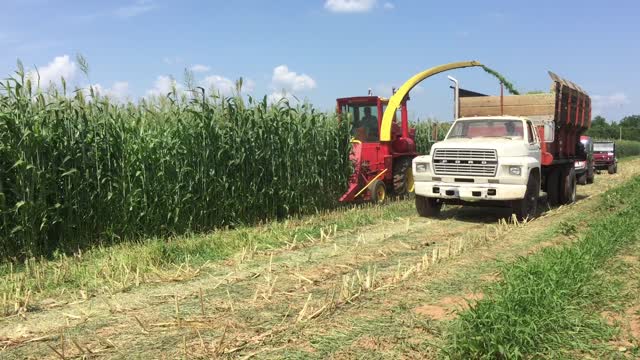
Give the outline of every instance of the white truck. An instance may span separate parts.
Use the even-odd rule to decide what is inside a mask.
[[[550,72],[553,84],[551,93],[502,96],[476,96],[461,97],[457,105],[461,118],[456,119],[444,140],[433,145],[429,155],[419,156],[413,159],[416,208],[421,216],[430,217],[438,215],[443,204],[472,205],[510,207],[520,219],[536,216],[539,196],[547,196],[551,204],[567,204],[575,201],[576,178],[574,162],[586,156],[579,136],[589,128],[591,120],[591,105],[589,96],[578,86],[561,78]]]

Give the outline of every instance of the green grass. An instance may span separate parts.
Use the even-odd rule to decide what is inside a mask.
[[[596,276],[601,266],[624,246],[637,240],[640,227],[640,178],[635,178],[624,185],[605,193],[601,203],[603,211],[610,211],[620,204],[624,205],[623,209],[593,223],[586,235],[570,246],[558,248],[548,248],[537,254],[517,261],[504,267],[502,271],[503,280],[488,289],[484,300],[479,301],[475,307],[463,313],[453,325],[445,355],[451,358],[523,358],[541,356],[559,357],[568,350],[587,350],[595,346],[593,340],[609,339],[616,330],[606,325],[598,315],[588,310],[616,291],[608,291],[611,285],[604,281],[601,276]],[[565,224],[559,228],[559,232],[568,232],[572,226]]]
[[[40,89],[20,68],[13,77],[0,82],[0,260],[19,259],[51,254],[57,250],[69,253],[95,245],[116,243],[124,240],[210,231],[216,228],[246,224],[336,207],[338,196],[345,192],[350,171],[348,121],[339,122],[334,114],[319,112],[307,104],[291,107],[285,102],[270,106],[266,99],[220,98],[217,93],[196,89],[187,94],[174,91],[166,96],[122,104],[96,94],[90,89]]]

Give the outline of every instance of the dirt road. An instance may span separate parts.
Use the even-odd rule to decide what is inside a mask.
[[[442,218],[436,220],[405,216],[346,231],[328,231],[304,245],[293,243],[286,247],[262,252],[246,250],[232,258],[204,266],[195,277],[186,280],[142,285],[123,292],[97,296],[81,301],[54,307],[41,306],[39,311],[0,319],[0,358],[72,358],[82,356],[112,358],[209,358],[218,356],[236,358],[366,358],[371,356],[387,358],[417,358],[434,357],[446,323],[469,301],[482,297],[482,285],[499,279],[499,262],[526,255],[541,248],[571,241],[575,237],[563,235],[559,229],[568,224],[579,226],[597,216],[597,195],[640,173],[640,158],[621,163],[619,175],[597,175],[595,184],[579,187],[577,204],[550,210],[535,220],[524,224],[509,224],[500,221],[509,212],[483,208],[445,208]],[[410,201],[397,206],[405,210],[414,207]]]

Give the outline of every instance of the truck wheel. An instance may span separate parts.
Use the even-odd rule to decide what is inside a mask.
[[[592,184],[594,183],[595,175],[595,170],[592,166],[591,169],[591,170],[588,176],[587,177],[587,182],[588,184]]]
[[[537,207],[540,189],[540,186],[537,179],[534,176],[530,175],[527,183],[527,187],[524,198],[520,200],[515,201],[512,205],[512,209],[514,214],[516,214],[517,218],[521,221],[526,219],[535,217],[537,214]]]
[[[587,183],[587,173],[585,172],[579,176],[577,180],[578,184],[582,185],[586,185]]]
[[[556,206],[560,201],[560,177],[561,173],[559,169],[553,169],[548,173],[546,181],[546,186],[547,198],[550,206]]]
[[[394,164],[393,175],[394,194],[398,196],[404,196],[414,191],[414,182],[412,168],[412,160],[408,158],[398,159],[397,164]]]
[[[376,204],[383,204],[386,200],[387,195],[386,188],[384,182],[380,180],[376,180],[370,187],[371,197],[371,201]]]
[[[563,169],[561,179],[560,190],[560,204],[570,204],[575,202],[576,198],[576,177],[575,170],[572,166],[567,168]]]
[[[418,213],[421,217],[437,217],[440,213],[442,207],[442,203],[440,199],[424,197],[425,196],[415,195],[416,208]]]

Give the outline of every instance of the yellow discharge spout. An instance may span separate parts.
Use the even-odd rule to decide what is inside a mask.
[[[476,61],[464,61],[440,65],[421,72],[415,75],[405,82],[389,100],[387,107],[383,115],[381,126],[380,141],[391,141],[391,127],[394,114],[409,91],[419,83],[429,77],[445,71],[462,68],[478,66],[482,66],[482,64]]]

